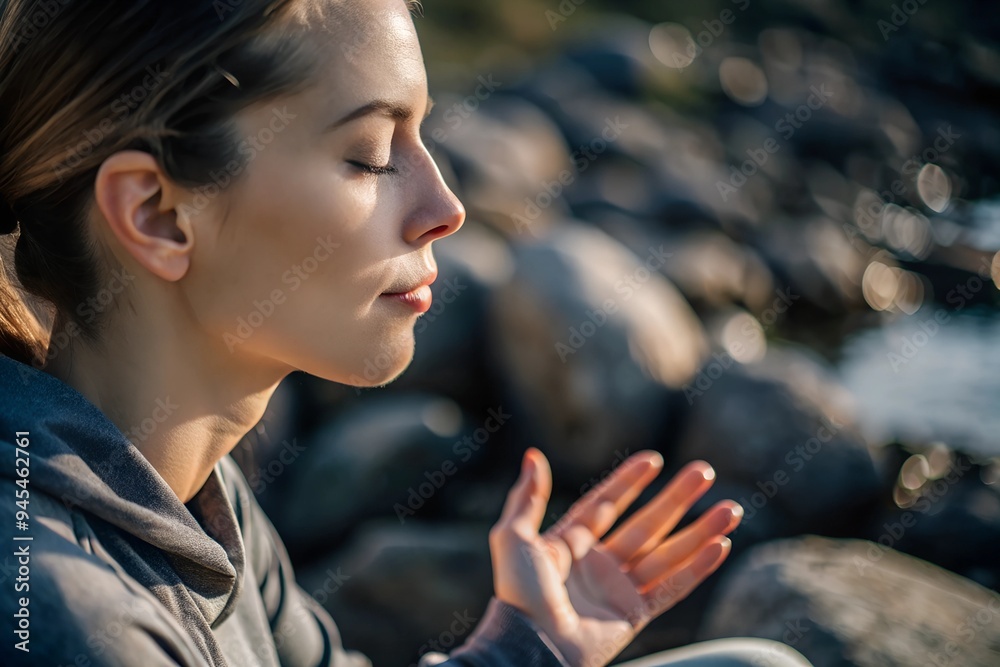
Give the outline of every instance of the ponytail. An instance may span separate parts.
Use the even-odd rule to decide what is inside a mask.
[[[12,273],[7,270],[7,264],[11,255],[7,247],[1,247],[0,252],[0,354],[29,365],[39,365],[44,357],[44,348],[40,324],[22,298],[19,287],[14,283]],[[0,236],[0,246],[6,246],[5,240],[11,236]]]

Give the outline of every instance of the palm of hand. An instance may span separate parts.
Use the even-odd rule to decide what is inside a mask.
[[[659,471],[663,462],[657,454],[643,451],[633,456],[603,483],[577,502],[561,520],[543,534],[537,533],[552,484],[545,458],[536,450],[528,450],[521,479],[512,490],[500,521],[491,532],[497,597],[521,609],[541,627],[571,665],[603,666],[612,660],[648,622],[681,600],[724,561],[730,547],[724,535],[737,526],[743,510],[731,500],[718,504],[689,526],[664,540],[695,501],[710,487],[715,475],[705,462],[690,463],[655,498],[605,538],[605,534]]]

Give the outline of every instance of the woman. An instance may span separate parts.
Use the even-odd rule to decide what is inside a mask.
[[[9,0],[0,3],[0,231],[15,242],[14,272],[23,289],[53,306],[51,341],[19,298],[9,274],[0,308],[0,360],[3,531],[17,561],[0,602],[4,624],[3,665],[355,665],[367,660],[343,649],[330,616],[297,586],[284,548],[228,453],[261,416],[279,381],[295,369],[346,384],[384,385],[404,370],[412,358],[414,321],[428,309],[435,266],[431,243],[460,229],[465,213],[420,141],[419,126],[430,107],[422,58],[407,3],[402,0],[215,0],[102,2]],[[692,463],[632,520],[604,535],[663,465],[655,452],[638,453],[542,536],[539,531],[552,481],[542,454],[533,448],[490,536],[496,595],[469,641],[450,656],[425,656],[423,664],[606,665],[650,620],[677,602],[721,564],[742,511],[734,502],[722,502],[682,532],[666,537],[715,477],[707,463]],[[711,645],[654,659],[682,664],[803,664],[778,644]],[[370,378],[363,370],[375,353],[392,358],[382,377]]]

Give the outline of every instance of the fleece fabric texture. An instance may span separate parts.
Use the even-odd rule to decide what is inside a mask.
[[[0,355],[0,573],[0,665],[36,665],[48,667],[206,667],[353,667],[371,664],[363,655],[344,649],[336,626],[326,611],[295,583],[292,567],[281,540],[259,506],[241,470],[229,456],[223,457],[196,496],[183,504],[133,444],[96,406],[67,384],[37,369]],[[558,651],[526,615],[494,598],[469,641],[450,655],[425,655],[420,665],[520,667],[567,665]]]

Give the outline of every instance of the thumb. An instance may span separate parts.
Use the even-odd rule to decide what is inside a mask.
[[[509,493],[499,522],[513,528],[518,527],[533,534],[537,534],[544,517],[552,486],[551,471],[546,458],[538,449],[532,447],[527,450],[523,459],[521,473],[516,483]]]

